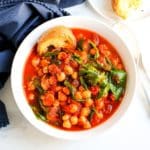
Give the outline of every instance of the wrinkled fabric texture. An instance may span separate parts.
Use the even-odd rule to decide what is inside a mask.
[[[19,45],[26,36],[36,27],[45,21],[48,20],[58,17],[69,15],[69,13],[65,12],[62,8],[78,4],[84,1],[85,0],[72,0],[74,1],[68,0],[16,0],[0,0],[0,90],[4,85],[4,84],[9,76],[10,74],[11,66],[13,58],[17,49]],[[5,108],[3,103],[0,100],[0,127],[4,127],[5,126],[9,123]]]
[[[8,116],[7,115],[5,106],[0,100],[0,114],[1,112],[0,119],[0,127],[4,127],[8,124],[9,124]]]

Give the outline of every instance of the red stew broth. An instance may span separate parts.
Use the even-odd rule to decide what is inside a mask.
[[[111,117],[118,108],[123,98],[124,94],[122,94],[118,101],[114,101],[112,97],[111,98],[112,94],[108,94],[108,96],[103,98],[102,97],[104,107],[103,108],[101,111],[103,115],[102,119],[99,119],[99,118],[94,111],[93,116],[90,123],[91,125],[92,126],[88,128],[84,128],[83,125],[73,125],[69,128],[66,128],[62,126],[63,123],[62,118],[58,118],[60,119],[60,124],[58,125],[56,125],[48,121],[44,121],[47,123],[50,125],[51,125],[60,129],[67,130],[77,131],[78,130],[83,130],[95,127],[96,126],[101,124]],[[104,38],[98,34],[87,30],[82,29],[78,29],[74,28],[76,29],[72,29],[72,31],[75,36],[77,40],[82,38],[85,39],[91,40],[96,43],[97,42],[99,43],[97,47],[104,46],[104,44],[111,53],[109,56],[109,58],[112,62],[119,69],[125,70],[124,67],[124,66],[114,46],[113,46]],[[28,86],[29,82],[34,76],[38,76],[36,69],[33,67],[32,63],[32,59],[36,57],[40,57],[37,52],[37,46],[35,45],[30,53],[25,65],[23,76],[23,84],[26,97],[29,104],[29,105],[33,106],[37,106],[37,99],[35,98],[32,100],[29,99],[29,95],[32,93],[32,94],[37,95],[36,91],[28,90]],[[76,104],[81,103],[79,107],[80,107],[80,112],[82,107],[85,107],[83,103],[82,105],[82,102],[77,102],[73,100],[71,100],[71,103]],[[79,121],[79,119],[80,113],[78,112],[70,115],[71,116],[77,116]],[[49,89],[54,89],[53,85],[50,86],[53,86]],[[102,56],[103,55],[100,51],[100,55]],[[71,95],[67,96],[70,97],[70,96]],[[53,115],[53,113],[50,114]]]

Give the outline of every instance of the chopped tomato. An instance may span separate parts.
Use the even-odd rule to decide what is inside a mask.
[[[98,93],[100,89],[98,86],[93,86],[90,88],[92,95],[96,96]]]

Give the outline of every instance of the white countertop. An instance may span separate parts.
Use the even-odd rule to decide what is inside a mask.
[[[89,150],[93,149],[94,150],[108,150],[112,149],[117,150],[132,150],[134,149],[139,150],[143,149],[144,150],[150,150],[150,107],[147,103],[146,99],[143,96],[141,90],[137,90],[134,99],[133,99],[129,108],[125,115],[123,116],[119,122],[108,131],[103,134],[96,137],[91,138],[87,140],[79,141],[67,141],[53,138],[46,135],[42,133],[33,127],[22,115],[18,109],[15,103],[12,93],[10,84],[10,80],[8,80],[4,88],[0,92],[0,99],[2,99],[6,105],[8,114],[10,121],[10,125],[5,128],[0,129],[0,150],[11,150],[9,149],[17,150],[34,150],[32,149],[41,150],[49,150],[47,149],[56,150],[83,150],[81,149]],[[141,21],[134,22],[128,23],[128,27],[132,30],[136,37],[140,46],[141,50],[146,49],[150,57],[150,43],[149,45],[150,39],[150,17]],[[84,4],[67,9],[73,15],[80,15],[87,16],[99,19],[105,21],[97,15],[90,7],[88,4]],[[126,35],[129,31],[124,30]],[[128,41],[130,39],[125,39]],[[126,36],[123,37],[126,38]]]

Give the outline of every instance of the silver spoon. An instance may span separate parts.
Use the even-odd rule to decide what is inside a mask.
[[[149,93],[150,87],[150,79],[147,73],[143,64],[142,55],[141,53],[140,53],[137,59],[137,67],[138,71],[137,69],[139,75],[141,86],[142,84],[143,91],[145,96],[148,101],[149,105],[150,103],[150,91]]]

